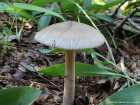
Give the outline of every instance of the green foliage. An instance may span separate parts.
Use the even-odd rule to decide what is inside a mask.
[[[127,15],[136,7],[140,6],[140,1],[138,0],[135,1],[133,0],[133,2],[131,2],[129,1],[128,3],[121,12],[122,15]],[[140,15],[138,14],[140,13],[136,12],[137,15]]]
[[[92,0],[82,0],[84,1],[83,6],[84,7],[88,6],[92,4]]]
[[[74,4],[72,3],[68,3],[66,4],[62,7],[61,8],[62,10],[67,11],[74,12],[79,11],[79,8]]]
[[[5,3],[1,2],[0,3],[0,12],[4,12],[4,10],[8,10],[6,9],[11,8],[11,6]]]
[[[76,50],[76,52],[84,52],[92,54],[95,56],[98,56],[106,60],[107,61],[109,61],[107,62],[113,65],[119,69],[121,70],[121,68],[113,63],[113,62],[110,61],[98,53],[91,49],[87,49],[85,50]],[[64,52],[65,52],[65,50],[56,48],[57,49],[52,50],[42,49],[37,49],[42,53],[49,53],[47,54],[51,53]],[[94,61],[99,62],[95,59],[92,60],[96,60]],[[106,67],[101,67],[104,68]]]
[[[107,98],[102,102],[98,105],[129,105],[127,104],[134,105],[138,105],[140,102],[139,94],[140,92],[140,85],[134,85],[136,86],[132,86],[128,88],[124,89],[113,94]]]
[[[82,9],[87,10],[93,10],[94,13],[96,13],[104,9],[102,5],[97,4],[94,4],[87,6]]]
[[[48,16],[46,15],[50,15],[46,12],[42,15],[45,15],[43,16],[39,19],[39,23],[41,26],[40,28],[38,25],[38,31],[40,31],[42,26],[42,28],[44,28],[48,26],[51,20],[52,16],[53,15]],[[50,8],[45,8],[48,10],[53,11],[54,9],[54,2]]]
[[[65,2],[72,3],[72,1],[70,0],[37,0],[31,3],[33,5],[40,6],[40,7],[46,4],[53,2]]]
[[[118,73],[113,70],[106,69],[100,68],[99,67],[88,64],[80,63],[75,63],[75,75],[76,77],[87,76],[102,75],[109,76],[113,78],[122,77],[126,77]],[[58,76],[64,77],[65,75],[65,63],[61,64],[59,64],[49,67],[48,67],[39,71],[39,73],[42,73],[47,75]]]
[[[44,49],[37,49],[42,53],[52,53],[61,52],[65,52],[65,50],[56,48],[57,49],[52,50]]]
[[[2,33],[6,35],[8,35],[9,30],[10,32],[9,28],[2,25],[0,28],[3,29]]]
[[[0,90],[0,105],[27,105],[31,104],[34,100],[38,98],[41,93],[41,91],[33,88],[24,86],[19,86],[21,87],[14,87],[6,89]]]
[[[56,18],[60,21],[58,22],[63,22],[65,20],[67,21],[68,20],[65,15],[64,16],[62,13],[60,8],[56,2],[53,3],[54,7],[54,12],[61,14],[62,14],[62,17],[64,18],[64,20],[58,17]]]
[[[33,5],[29,4],[17,3],[13,3],[14,6],[19,8],[20,9],[31,10],[36,11],[45,12],[52,15],[59,17],[63,19],[64,18],[60,15],[52,11],[45,9],[44,8]]]
[[[13,23],[17,17],[18,18],[24,21],[25,23],[30,19],[35,22],[38,26],[38,31],[47,26],[48,26],[51,20],[52,16],[56,16],[56,17],[59,21],[60,22],[66,21],[68,20],[66,16],[64,15],[68,14],[74,17],[75,20],[95,27],[97,29],[99,28],[105,37],[109,40],[114,40],[111,38],[109,39],[110,35],[106,28],[102,27],[96,27],[96,25],[100,25],[100,20],[108,22],[111,22],[115,20],[105,15],[103,11],[108,10],[114,6],[117,5],[123,1],[121,0],[107,0],[107,4],[106,4],[100,0],[95,0],[93,4],[91,0],[40,0],[36,0],[36,1],[30,4],[25,4],[25,2],[15,3],[12,4],[10,3],[7,4],[3,2],[0,2],[0,12],[4,12],[5,11],[10,13],[13,15],[15,15],[15,19],[13,19]],[[107,69],[104,65],[107,64],[113,65],[119,69],[121,69],[121,68],[93,50],[89,49],[90,50],[81,50],[77,52],[86,52],[92,54],[92,57],[94,61],[95,66],[87,64],[77,63],[75,64],[76,68],[76,76],[86,76],[99,75],[114,78],[118,77],[122,77],[129,78],[123,75],[122,75],[115,71]],[[13,88],[1,90],[0,93],[0,104],[5,105],[18,105],[20,104],[27,105],[29,104],[38,97],[41,92],[41,91],[32,88],[26,87],[16,87],[18,88]],[[120,100],[120,101],[124,99],[125,101],[130,100],[130,98],[126,96],[131,96],[133,95],[134,99],[131,100],[134,101],[138,98],[136,88],[139,92],[139,89],[138,89],[140,85],[136,85],[138,86],[131,87],[119,92],[117,92],[109,97],[99,105],[103,105],[108,104],[107,102],[111,100],[112,101]],[[43,73],[47,75],[60,76],[64,77],[65,64],[59,64],[43,69],[38,72]],[[58,49],[52,50],[38,49],[40,52],[45,53],[50,53],[63,52],[66,50]],[[1,34],[5,34],[10,35],[12,31],[11,30],[12,26],[9,30],[7,27],[2,27],[4,32],[0,33]],[[101,62],[97,59],[97,55],[109,62],[105,63],[107,62]],[[17,31],[17,38],[20,43],[20,33],[24,27],[24,25],[18,33]],[[52,6],[49,8],[42,8],[45,4],[49,4],[47,3],[52,3]],[[134,31],[135,31],[133,28],[126,25],[122,27],[127,29],[131,28],[133,32]],[[56,2],[63,2],[63,6],[62,4],[60,8]],[[133,8],[134,7],[132,7],[125,12],[129,13]],[[38,19],[39,17],[39,22],[38,20],[33,16],[37,16]],[[6,45],[8,42],[5,45],[4,52],[7,46]],[[96,14],[102,11],[102,14]],[[69,13],[62,13],[62,11],[67,12]],[[1,41],[0,43],[4,44],[5,43]],[[30,70],[34,71],[33,69],[29,68]],[[10,101],[5,101],[5,99],[7,99]],[[129,91],[134,91],[132,92],[127,92]],[[1,60],[3,55],[2,53]],[[89,12],[85,12],[85,10],[87,11]],[[135,93],[136,95],[135,97],[134,95]],[[131,1],[133,0],[128,0]]]
[[[8,8],[6,11],[10,13],[12,13],[16,16],[14,17],[19,17],[20,18],[21,17],[23,21],[27,22],[29,19],[33,20],[35,22],[39,25],[40,25],[36,19],[30,15],[32,13],[29,11],[25,11],[21,8],[19,8],[9,3],[9,5],[13,7],[14,8]],[[16,4],[18,4],[17,2]],[[19,2],[19,4],[20,4],[20,3]],[[18,16],[18,14],[19,14],[19,15]]]
[[[102,8],[107,9],[118,4],[122,2],[122,0],[117,0],[110,2],[103,6],[105,7]]]

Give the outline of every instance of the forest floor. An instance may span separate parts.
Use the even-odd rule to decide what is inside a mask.
[[[42,90],[42,92],[38,99],[31,105],[61,105],[63,97],[63,93],[55,86],[56,85],[62,89],[63,91],[63,80],[65,80],[61,77],[57,77],[45,75],[41,75],[47,79],[42,79],[38,74],[31,71],[27,68],[28,67],[33,68],[37,70],[42,70],[40,69],[46,68],[52,65],[60,64],[65,62],[65,53],[49,54],[44,54],[40,53],[37,49],[39,48],[48,49],[52,50],[52,47],[46,46],[42,44],[41,44],[34,40],[34,37],[37,32],[37,25],[33,23],[31,21],[25,25],[25,27],[22,32],[20,39],[20,43],[17,42],[15,29],[16,31],[16,24],[14,24],[12,29],[13,35],[10,35],[9,39],[8,40],[8,46],[5,51],[1,62],[0,69],[0,86],[4,88],[22,86],[28,86],[32,84],[33,82],[33,87]],[[117,79],[108,78],[100,76],[90,76],[88,77],[76,77],[75,98],[75,105],[97,105],[110,95],[118,91],[127,81],[125,78],[115,78]],[[118,44],[116,50],[112,44],[110,44],[111,49],[113,54],[115,58],[116,64],[121,67],[121,62],[122,58],[124,58],[124,62],[125,68],[129,74],[135,75],[136,76],[140,76],[140,56],[139,41],[138,41],[140,37],[138,36],[125,41],[123,39],[119,40],[116,40]],[[111,57],[109,52],[105,44],[99,48],[93,49],[111,61]],[[76,62],[83,63],[85,62],[84,54],[79,52],[76,52]],[[9,23],[9,20],[5,20],[5,14],[3,14],[3,16],[0,21],[1,23],[6,25],[6,27],[10,27],[12,23]],[[94,65],[94,62],[90,54],[86,54],[86,63]],[[5,35],[1,35],[0,37],[0,41],[6,40],[6,36]],[[19,19],[18,22],[18,30],[22,27],[22,23]],[[4,48],[4,43],[1,43],[0,50],[0,52],[3,52]],[[112,66],[107,66],[110,70],[114,70],[116,69]],[[105,62],[105,60],[99,57],[98,58],[99,60]],[[51,80],[55,85],[49,84]],[[119,73],[123,74],[122,72],[118,70]],[[2,29],[0,29],[0,32],[2,32]],[[25,66],[22,65],[26,65],[26,68]],[[53,22],[50,23],[53,24]]]

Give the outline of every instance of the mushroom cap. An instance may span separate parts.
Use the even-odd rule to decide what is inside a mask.
[[[64,22],[51,25],[43,29],[35,35],[35,40],[36,40],[45,45],[52,46],[56,47],[57,48],[68,50],[78,50],[89,49],[101,46],[104,42],[104,38],[102,34],[98,31],[92,27],[88,25],[85,24],[72,21],[66,21],[68,22]]]

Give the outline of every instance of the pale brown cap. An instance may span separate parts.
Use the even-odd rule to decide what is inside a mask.
[[[54,45],[57,48],[68,50],[78,50],[89,49],[101,46],[104,42],[104,38],[102,34],[98,31],[92,27],[88,25],[85,24],[72,21],[66,21],[68,22],[64,22],[51,25],[43,29],[35,35],[35,40],[36,40],[45,45],[52,46]]]

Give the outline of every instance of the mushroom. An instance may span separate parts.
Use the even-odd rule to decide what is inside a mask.
[[[66,21],[68,22],[64,22],[51,25],[43,29],[39,32],[36,34],[35,39],[36,40],[43,44],[50,46],[54,46],[57,48],[64,49],[65,51],[65,71],[64,86],[63,105],[73,105],[75,92],[75,50],[79,50],[88,49],[94,48],[100,46],[104,43],[104,38],[102,34],[91,26],[85,24],[72,21]]]

